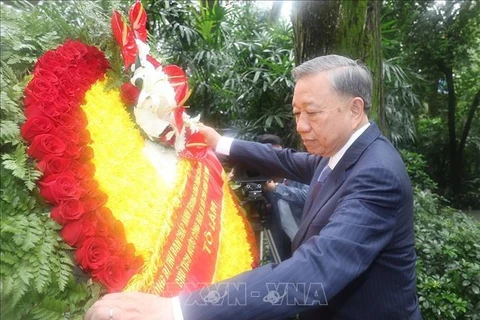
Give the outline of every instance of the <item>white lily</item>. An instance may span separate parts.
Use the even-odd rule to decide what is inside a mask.
[[[166,139],[169,140],[175,136],[175,142],[174,146],[177,153],[185,150],[186,138],[186,127],[189,127],[195,133],[198,129],[198,125],[200,117],[191,118],[185,113],[181,116],[185,124],[180,132],[176,126],[173,113],[177,105],[175,98],[175,91],[173,87],[170,83],[168,77],[163,71],[161,66],[155,69],[154,67],[147,59],[150,49],[148,45],[137,39],[136,42],[139,53],[140,66],[136,69],[132,69],[133,75],[130,82],[135,85],[141,80],[142,86],[134,112],[135,118],[137,123],[148,136],[152,140],[158,139],[169,125],[174,129],[167,134]]]
[[[148,67],[146,66],[151,65],[153,67],[149,61],[148,63],[147,57],[150,51],[150,47],[145,43],[140,40],[136,39],[135,40],[138,51],[138,56],[140,61],[140,65],[143,67]],[[133,66],[132,64],[132,68],[135,68],[134,64]],[[134,69],[131,71],[135,71]]]

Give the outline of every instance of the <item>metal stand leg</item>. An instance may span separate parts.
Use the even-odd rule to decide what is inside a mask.
[[[275,243],[271,232],[268,228],[264,226],[261,231],[260,236],[260,261],[263,261],[264,257],[264,240],[266,235],[266,237],[268,246],[272,255],[273,261],[277,264],[281,262],[281,260]]]
[[[260,257],[259,257],[261,262],[263,263],[264,259],[264,229],[263,226],[260,232],[260,238],[259,245],[260,253]]]
[[[267,236],[267,241],[269,245],[272,255],[274,262],[278,264],[279,262],[280,264],[281,260],[278,250],[274,241],[273,236],[270,229],[265,229]]]

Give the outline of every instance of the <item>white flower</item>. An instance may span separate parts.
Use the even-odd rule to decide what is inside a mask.
[[[168,125],[173,123],[172,112],[176,106],[175,95],[175,91],[169,82],[166,74],[159,68],[155,69],[152,64],[148,64],[144,67],[138,67],[135,71],[131,81],[134,85],[140,78],[142,83],[142,89],[138,98],[137,104],[134,109],[134,113],[137,123],[148,136],[152,139],[157,138],[161,135]]]
[[[149,46],[145,43],[138,39],[135,39],[135,40],[139,54],[138,52],[138,56],[140,61],[140,65],[143,67],[148,67],[146,66],[151,65],[151,63],[147,61],[147,55],[149,54],[150,50]],[[135,68],[135,66],[132,67]]]
[[[186,126],[190,127],[192,133],[194,133],[198,131],[198,126],[200,123],[200,115],[198,115],[194,118],[190,118],[190,116],[185,113],[182,116],[184,122]]]
[[[170,123],[169,122],[159,118],[150,110],[141,108],[134,108],[134,113],[136,122],[141,128],[152,140],[159,137],[167,127]]]
[[[177,154],[185,149],[186,141],[186,127],[189,127],[193,133],[197,131],[200,116],[191,119],[185,112],[182,116],[184,126],[180,132],[176,125],[173,113],[177,105],[175,98],[175,91],[173,87],[170,83],[168,77],[163,71],[161,66],[155,69],[154,67],[147,59],[150,49],[147,44],[137,39],[136,43],[139,53],[140,67],[136,68],[132,66],[133,75],[130,81],[132,84],[137,85],[141,82],[141,90],[134,111],[136,122],[147,135],[150,139],[154,140],[160,137],[169,125],[173,130],[167,133],[166,138],[168,141],[175,136],[175,142],[174,146]]]
[[[179,133],[178,130],[175,130],[176,134],[176,138],[174,146],[177,153],[181,152],[185,149],[186,143],[186,136],[185,125]]]

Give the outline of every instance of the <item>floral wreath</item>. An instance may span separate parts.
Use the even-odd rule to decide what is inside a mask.
[[[138,0],[129,11],[130,27],[123,20],[120,13],[115,12],[112,17],[112,30],[121,48],[126,70],[131,71],[131,80],[118,89],[107,90],[109,63],[101,51],[80,41],[68,40],[55,50],[47,51],[35,64],[32,79],[26,87],[24,100],[26,120],[20,131],[29,145],[28,155],[38,162],[37,167],[44,174],[39,183],[40,195],[52,206],[51,217],[62,226],[61,235],[65,242],[75,249],[75,261],[82,270],[111,291],[135,290],[165,295],[174,295],[187,286],[191,289],[222,280],[252,268],[258,264],[258,256],[252,231],[226,180],[226,176],[213,152],[207,148],[200,133],[195,129],[199,118],[191,119],[185,112],[184,103],[188,97],[188,83],[184,72],[176,66],[163,66],[152,57],[146,44],[146,13]],[[133,112],[136,122],[149,138],[145,139],[132,120],[131,109],[125,105],[134,105]],[[174,151],[161,145],[174,146]]]

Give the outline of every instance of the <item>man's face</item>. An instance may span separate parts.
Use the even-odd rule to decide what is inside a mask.
[[[297,81],[294,92],[293,101],[293,111],[296,121],[296,128],[301,137],[308,152],[322,156],[331,157],[342,148],[358,125],[363,114],[362,110],[357,110],[362,100],[360,98],[344,97],[336,93],[332,88],[326,76],[326,71],[315,75],[304,76]]]

